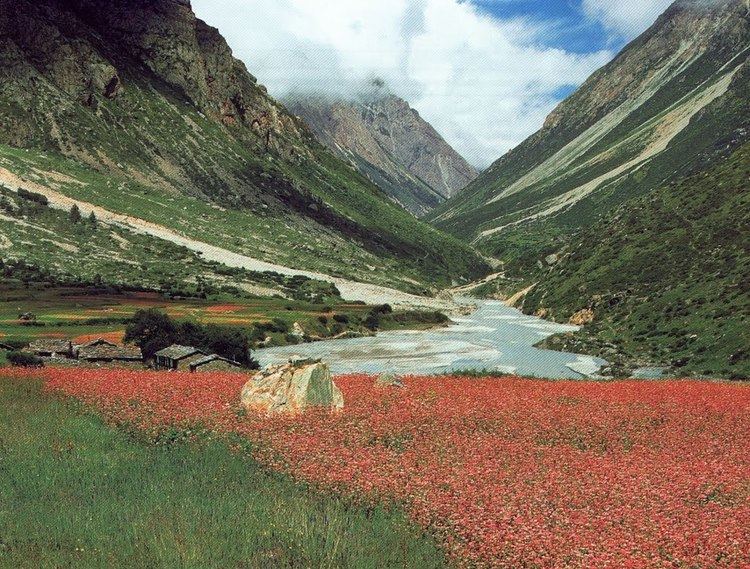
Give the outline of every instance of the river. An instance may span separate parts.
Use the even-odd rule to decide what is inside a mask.
[[[578,379],[594,376],[606,361],[589,356],[537,349],[533,345],[556,333],[577,330],[575,326],[557,324],[524,314],[497,301],[481,301],[473,314],[463,317],[455,317],[449,327],[426,331],[404,331],[384,332],[372,337],[327,341],[259,350],[253,354],[263,366],[287,361],[290,356],[297,355],[321,358],[329,364],[334,374],[363,372],[370,373],[392,372],[399,374],[436,374],[459,370],[491,370],[499,373],[559,379]]]

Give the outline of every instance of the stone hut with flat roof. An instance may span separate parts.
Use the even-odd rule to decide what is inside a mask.
[[[138,366],[143,364],[143,356],[141,350],[137,346],[131,345],[117,345],[107,341],[99,339],[88,343],[78,347],[78,359],[83,362],[97,364],[112,364]]]
[[[71,340],[51,339],[38,339],[31,342],[29,346],[28,351],[39,357],[55,359],[70,359],[74,357],[73,346]]]
[[[175,344],[156,352],[154,361],[156,369],[161,370],[186,371],[190,371],[190,366],[192,363],[205,358],[208,354],[197,348],[189,346],[184,346]]]

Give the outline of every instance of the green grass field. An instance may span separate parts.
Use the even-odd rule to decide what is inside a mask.
[[[249,568],[333,567],[374,568],[444,566],[443,558],[432,541],[410,526],[401,513],[359,508],[331,496],[319,495],[283,476],[267,472],[246,456],[230,452],[226,444],[215,440],[155,447],[132,439],[81,410],[77,405],[41,393],[37,381],[0,379],[0,567],[245,567]]]

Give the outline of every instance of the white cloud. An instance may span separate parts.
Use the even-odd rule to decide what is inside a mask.
[[[608,51],[581,55],[544,47],[537,41],[543,30],[523,20],[498,20],[480,12],[466,0],[258,0],[192,0],[196,14],[221,30],[233,49],[272,94],[280,98],[296,92],[351,96],[375,77],[383,78],[394,93],[406,99],[460,152],[478,166],[485,167],[539,128],[559,99],[559,90],[579,83],[613,56]]]
[[[644,31],[672,4],[674,0],[629,0],[625,1],[609,0],[583,0],[582,7],[585,15],[590,19],[600,21],[607,29],[625,39],[632,39]]]

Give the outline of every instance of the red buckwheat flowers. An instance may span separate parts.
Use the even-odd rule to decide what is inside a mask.
[[[45,370],[48,388],[74,397],[97,408],[108,420],[155,433],[169,428],[192,429],[197,425],[219,432],[239,434],[255,442],[258,460],[320,487],[363,499],[401,502],[415,522],[437,534],[451,556],[465,566],[521,568],[735,568],[750,567],[750,390],[747,386],[705,382],[551,382],[510,378],[487,379],[408,377],[404,389],[376,389],[370,376],[337,377],[347,405],[342,413],[312,412],[296,417],[245,416],[237,402],[244,377],[233,374],[165,374],[119,371]]]

